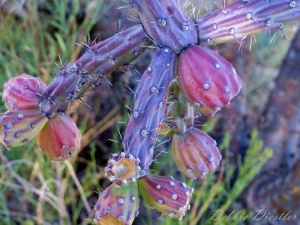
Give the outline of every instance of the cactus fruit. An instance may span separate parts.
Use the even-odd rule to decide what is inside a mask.
[[[110,181],[114,182],[118,185],[126,184],[131,181],[135,182],[139,176],[139,171],[140,173],[141,168],[139,165],[139,160],[135,158],[130,154],[127,154],[123,152],[119,155],[116,153],[112,155],[113,157],[109,160],[107,165],[105,168],[105,175]]]
[[[0,144],[4,145],[7,148],[16,147],[27,143],[36,136],[48,121],[48,119],[41,111],[37,110],[15,110],[13,111],[9,111],[0,114],[0,131],[2,132],[2,136],[0,139]]]
[[[214,172],[219,165],[222,157],[216,145],[216,141],[212,139],[209,135],[198,129],[191,126],[185,133],[181,134],[174,134],[172,142],[172,152],[174,159],[178,169],[191,179],[200,179],[204,177],[208,172]]]
[[[148,175],[143,177],[138,180],[139,191],[144,199],[150,206],[154,208],[160,212],[164,215],[168,215],[172,218],[175,218],[181,220],[184,215],[189,207],[189,203],[191,196],[193,192],[193,189],[189,187],[184,183],[177,181],[170,177],[154,175]]]
[[[81,136],[80,132],[75,124],[71,118],[64,114],[61,114],[49,119],[49,121],[38,134],[36,138],[38,146],[51,160],[56,161],[61,161],[71,157],[74,153],[74,152],[80,148]]]
[[[142,23],[147,34],[149,35],[156,45],[171,49],[173,51],[178,54],[185,48],[190,45],[196,44],[197,40],[197,32],[195,24],[192,20],[188,18],[184,15],[178,2],[177,1],[169,0],[162,1],[158,0],[136,0],[132,1],[135,5],[139,13],[139,16]]]
[[[139,205],[138,192],[138,187],[136,182],[130,182],[129,184],[118,187],[114,182],[101,193],[97,202],[94,208],[95,212],[96,211],[94,219],[95,222],[100,225],[131,225],[134,219],[138,214]]]
[[[240,79],[231,64],[222,57],[210,49],[200,46],[193,45],[188,48],[180,54],[178,66],[178,81],[180,89],[184,97],[190,101],[200,113],[206,116],[213,116],[218,111],[226,105],[230,103],[231,99],[240,91],[242,84]],[[202,63],[198,63],[200,59]]]
[[[16,110],[32,110],[39,109],[39,104],[41,99],[41,95],[46,88],[45,83],[39,78],[31,76],[27,74],[23,74],[15,78],[10,78],[8,82],[4,84],[3,97],[2,97],[6,107],[9,111]]]

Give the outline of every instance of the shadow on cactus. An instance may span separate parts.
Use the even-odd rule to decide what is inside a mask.
[[[89,89],[101,86],[102,82],[106,80],[106,75],[121,66],[128,65],[144,51],[153,48],[155,52],[152,60],[142,76],[134,96],[135,104],[122,141],[124,152],[113,155],[105,169],[106,176],[113,183],[102,192],[95,207],[95,221],[99,224],[131,224],[138,213],[138,192],[142,195],[146,202],[163,214],[181,220],[189,208],[189,203],[193,190],[185,184],[167,177],[150,174],[150,167],[154,160],[153,155],[156,145],[157,136],[164,132],[173,137],[172,148],[174,160],[179,169],[190,179],[201,179],[208,173],[214,171],[220,164],[221,156],[214,140],[206,134],[194,127],[194,118],[197,113],[210,117],[228,104],[238,93],[241,87],[241,81],[231,64],[216,53],[199,44],[214,44],[235,41],[242,45],[245,39],[260,31],[278,30],[282,31],[286,22],[300,19],[300,1],[282,0],[266,1],[260,0],[238,1],[206,15],[198,20],[184,14],[177,0],[160,1],[154,0],[132,0],[127,7],[138,12],[140,24],[120,31],[113,36],[98,43],[88,41],[84,44],[86,51],[78,60],[64,65],[47,87],[40,79],[26,74],[10,79],[4,86],[3,99],[8,111],[0,115],[0,120],[2,135],[1,143],[8,148],[22,145],[36,137],[38,146],[52,160],[65,160],[80,148],[81,133],[66,112],[73,101],[81,98]]]

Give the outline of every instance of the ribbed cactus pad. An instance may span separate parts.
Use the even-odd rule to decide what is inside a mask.
[[[108,187],[101,193],[97,202],[94,209],[96,211],[94,221],[102,225],[117,225],[122,224],[127,225],[131,225],[134,219],[138,214],[139,203],[138,194],[138,188],[136,182],[130,182],[127,186],[123,185],[119,187],[114,183]]]
[[[196,128],[192,127],[182,134],[174,134],[172,142],[172,151],[175,163],[178,167],[178,169],[182,172],[188,177],[192,179],[202,178],[209,172],[213,172],[219,165],[222,157],[216,145],[216,142],[208,135],[202,131]]]
[[[152,175],[148,175],[142,178],[138,179],[139,191],[145,200],[150,206],[154,208],[160,212],[164,215],[168,215],[172,218],[175,218],[181,220],[184,215],[189,208],[189,202],[193,192],[193,189],[189,187],[184,183],[177,181],[170,177],[164,176]]]
[[[226,105],[229,104],[232,98],[237,95],[241,88],[242,84],[240,79],[235,70],[229,62],[213,51],[205,47],[194,45],[185,50],[179,57],[178,74],[178,81],[180,89],[184,97],[192,103],[200,113],[206,116],[213,116],[218,111]]]
[[[44,127],[36,137],[37,143],[39,147],[51,160],[56,161],[60,161],[65,160],[73,155],[75,151],[79,150],[81,141],[81,135],[76,125],[71,118],[64,114],[59,114],[54,117],[50,118],[48,123]]]

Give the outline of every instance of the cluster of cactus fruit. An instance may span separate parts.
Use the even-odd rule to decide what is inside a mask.
[[[283,30],[285,23],[300,19],[300,0],[239,0],[229,5],[220,6],[217,11],[211,12],[198,20],[184,14],[178,0],[128,0],[127,8],[138,12],[140,24],[123,30],[111,37],[98,43],[90,42],[85,43],[86,53],[76,61],[63,66],[49,86],[38,78],[25,74],[11,79],[4,85],[3,100],[8,111],[0,114],[1,144],[7,148],[23,145],[35,137],[39,148],[53,161],[66,160],[80,148],[81,135],[76,125],[65,112],[73,101],[80,98],[90,88],[99,86],[106,79],[105,75],[117,68],[130,63],[151,45],[156,51],[150,64],[143,74],[134,95],[135,103],[122,143],[124,151],[119,154],[113,154],[105,168],[106,176],[113,183],[101,193],[95,208],[95,221],[99,224],[131,224],[138,214],[139,204],[138,192],[150,206],[162,213],[176,219],[182,219],[188,209],[193,189],[171,177],[149,174],[149,169],[152,164],[156,141],[158,135],[172,136],[172,153],[178,169],[191,179],[201,179],[208,173],[214,171],[220,164],[221,156],[214,140],[205,133],[193,126],[195,113],[210,117],[229,103],[241,88],[241,81],[234,68],[222,57],[202,44],[215,44],[233,41],[243,44],[245,39],[260,31]]]

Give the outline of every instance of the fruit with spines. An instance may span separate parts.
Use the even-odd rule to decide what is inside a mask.
[[[74,153],[80,149],[81,138],[81,134],[79,130],[76,125],[70,117],[62,113],[49,119],[48,123],[46,124],[36,137],[36,140],[39,148],[53,161],[60,161],[65,160],[71,157]]]
[[[139,204],[138,191],[138,187],[136,182],[131,182],[126,185],[123,185],[119,188],[116,183],[113,183],[109,186],[101,193],[97,202],[94,208],[95,212],[94,220],[97,224],[102,225],[131,225],[134,219],[138,214]]]
[[[200,179],[210,172],[214,172],[219,165],[222,157],[216,145],[216,141],[208,135],[202,131],[194,127],[190,127],[187,131],[182,134],[174,134],[172,142],[172,152],[175,163],[180,171],[184,173],[188,177],[191,179]]]
[[[180,54],[178,66],[178,81],[179,87],[184,97],[193,104],[196,109],[202,114],[206,116],[213,116],[218,111],[226,105],[230,103],[231,99],[238,94],[242,86],[241,80],[235,70],[229,62],[213,51],[201,46],[195,45],[188,48]]]
[[[10,78],[8,82],[4,84],[3,94],[2,98],[4,102],[7,109],[11,111],[14,110],[32,110],[39,109],[39,104],[41,100],[41,95],[46,89],[46,84],[39,78],[31,76],[27,74],[23,74],[14,78]]]
[[[26,144],[37,135],[48,121],[49,119],[39,110],[16,110],[12,111],[8,111],[0,114],[0,133],[1,131],[0,144],[1,144],[8,148],[20,146]]]
[[[160,212],[164,215],[168,215],[172,218],[181,220],[184,215],[189,208],[189,204],[193,191],[193,189],[189,187],[185,184],[173,179],[172,177],[153,175],[149,174],[149,175],[143,177],[138,180],[139,191],[144,199],[150,206],[154,208]]]

